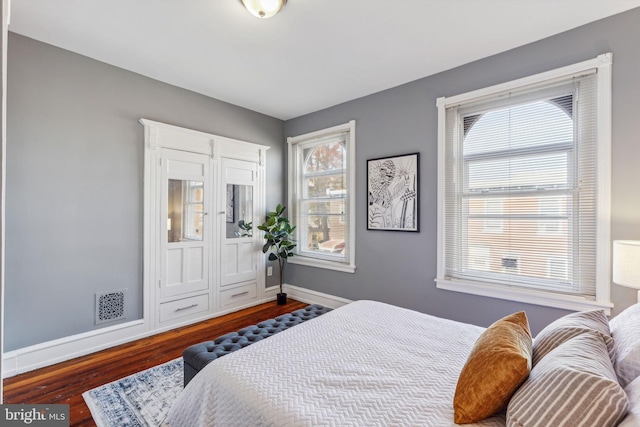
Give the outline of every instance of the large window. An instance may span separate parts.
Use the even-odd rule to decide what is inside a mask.
[[[355,185],[355,121],[346,124],[289,139],[289,192],[290,220],[296,227],[295,237],[297,243],[295,257],[289,258],[289,262],[350,272],[355,272],[355,234],[353,218],[355,203],[354,191]]]
[[[610,307],[609,284],[609,256],[610,108],[610,54],[596,59],[539,75],[463,95],[439,99],[439,192],[438,287],[446,289],[572,309],[599,306]]]

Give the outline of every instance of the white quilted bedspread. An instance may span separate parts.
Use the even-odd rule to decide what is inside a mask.
[[[172,427],[222,426],[454,426],[452,404],[457,378],[475,341],[484,329],[377,302],[357,301],[270,337],[212,362],[190,382],[170,411],[166,422]],[[504,426],[504,417],[497,416],[473,426]]]

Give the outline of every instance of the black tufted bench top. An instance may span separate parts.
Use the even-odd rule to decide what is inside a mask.
[[[184,367],[184,383],[185,387],[193,377],[211,361],[289,328],[303,322],[321,315],[332,309],[315,304],[259,323],[219,337],[212,341],[205,342],[191,346],[183,351]]]

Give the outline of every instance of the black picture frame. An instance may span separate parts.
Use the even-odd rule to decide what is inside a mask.
[[[419,153],[406,154],[367,160],[367,230],[403,231],[412,232],[419,232],[419,170],[420,158]]]

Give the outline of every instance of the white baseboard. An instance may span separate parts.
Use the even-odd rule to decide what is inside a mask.
[[[318,304],[332,308],[337,308],[353,301],[350,300],[324,293],[287,284],[284,285],[285,290],[289,297],[305,303],[314,304]]]
[[[96,352],[183,326],[216,317],[266,302],[275,300],[278,290],[278,286],[265,289],[262,300],[252,302],[248,304],[234,307],[195,319],[191,319],[180,324],[173,324],[165,328],[151,329],[147,321],[142,319],[62,338],[3,353],[2,378],[6,378]],[[284,285],[289,297],[310,304],[320,304],[334,309],[352,301],[338,297],[290,285]]]
[[[266,291],[263,299],[243,305],[230,308],[197,318],[193,318],[181,323],[173,323],[169,326],[155,329],[150,329],[148,322],[142,319],[62,338],[7,352],[2,355],[2,378],[6,378],[89,354],[139,339],[198,322],[220,316],[252,306],[275,300],[276,291],[272,294]]]
[[[95,352],[153,334],[144,320],[140,319],[122,324],[87,332],[42,343],[3,353],[2,378],[6,378],[36,369],[65,361],[77,357]]]

